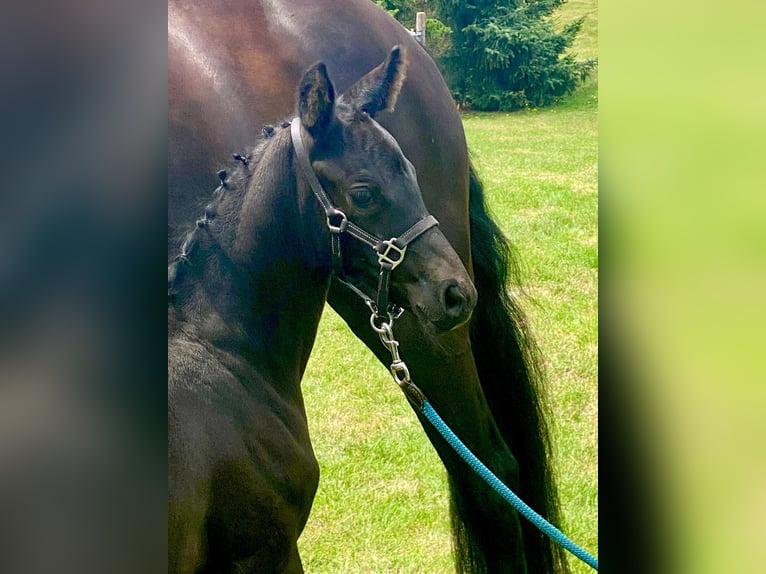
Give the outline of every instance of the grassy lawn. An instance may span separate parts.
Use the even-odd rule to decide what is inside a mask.
[[[554,415],[555,465],[559,479],[566,533],[591,552],[598,554],[597,421],[597,283],[598,275],[597,208],[597,80],[593,79],[555,108],[508,114],[466,114],[464,124],[472,155],[487,188],[491,209],[521,255],[530,319],[545,356]],[[304,566],[310,573],[452,573],[446,480],[443,467],[388,372],[351,333],[340,318],[328,306],[303,384],[312,438],[323,475],[312,514],[300,543]],[[597,56],[595,0],[569,0],[558,16],[562,22],[586,14],[583,37],[574,49],[584,58]],[[573,559],[574,571],[582,574],[592,570]]]
[[[584,21],[580,31],[572,47],[572,52],[576,55],[578,59],[598,58],[598,35],[597,31],[598,23],[598,4],[597,0],[567,0],[553,16],[556,22],[563,25],[582,17]]]

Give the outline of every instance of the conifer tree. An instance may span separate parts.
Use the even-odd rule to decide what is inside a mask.
[[[576,20],[557,32],[551,16],[566,0],[430,0],[428,4],[440,21],[451,29],[450,45],[438,60],[458,103],[482,110],[507,110],[548,105],[572,91],[595,67],[595,60],[577,61],[573,55],[567,52],[581,27],[584,19]]]

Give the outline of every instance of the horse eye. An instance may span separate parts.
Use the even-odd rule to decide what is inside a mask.
[[[374,199],[373,194],[369,187],[365,185],[354,185],[349,190],[352,202],[358,208],[362,209],[370,207],[372,204]]]

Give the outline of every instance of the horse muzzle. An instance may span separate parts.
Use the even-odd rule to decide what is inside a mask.
[[[469,321],[477,301],[477,292],[462,262],[439,229],[432,229],[412,244],[402,265],[394,273],[392,281],[397,303],[401,301],[413,311],[421,323],[438,332],[446,332],[456,329]]]

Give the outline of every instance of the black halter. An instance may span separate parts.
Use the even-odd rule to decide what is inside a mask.
[[[391,272],[403,261],[407,246],[428,230],[438,225],[438,221],[430,214],[423,217],[398,236],[387,240],[383,240],[359,227],[349,220],[345,214],[336,208],[322,187],[311,165],[309,157],[301,138],[300,119],[296,117],[291,121],[291,137],[301,171],[325,211],[328,228],[331,233],[331,243],[334,271],[337,279],[352,290],[365,301],[375,315],[382,316],[384,312],[395,316],[401,313],[401,308],[393,304],[389,305],[389,285]],[[375,301],[345,279],[342,263],[340,237],[341,233],[347,233],[372,248],[376,253],[380,267],[377,292]]]

